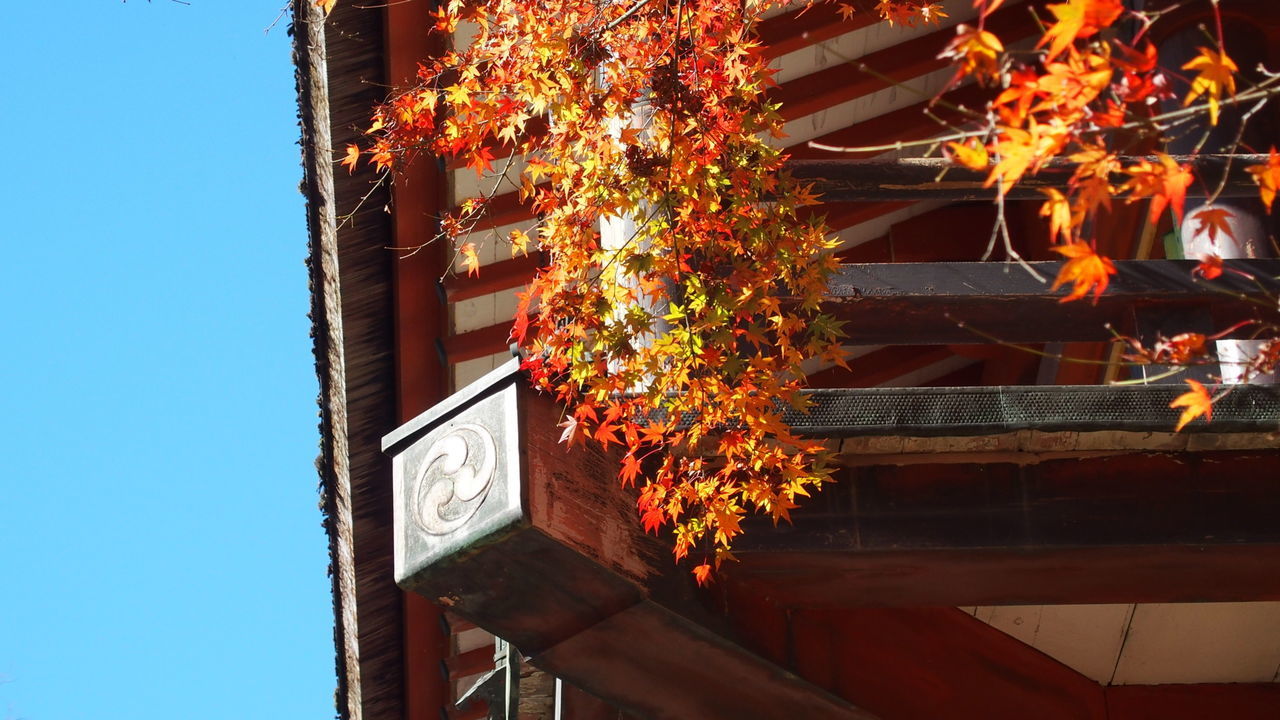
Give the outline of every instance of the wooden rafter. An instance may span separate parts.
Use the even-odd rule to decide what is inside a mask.
[[[1208,308],[1219,330],[1249,320],[1277,321],[1268,294],[1279,291],[1273,278],[1280,277],[1280,260],[1231,260],[1226,265],[1257,279],[1253,281],[1229,272],[1210,285],[1193,277],[1194,261],[1116,261],[1117,273],[1099,299],[1065,304],[1047,286],[1016,265],[1001,263],[883,263],[844,265],[831,281],[826,310],[848,324],[849,342],[861,345],[931,345],[1111,340],[1113,332],[1133,332],[1133,307],[1171,310],[1198,307]],[[510,324],[505,322],[442,339],[441,351],[453,362],[501,352],[507,347]],[[1028,265],[1045,277],[1055,277],[1063,263],[1048,261]],[[1256,330],[1254,325],[1241,325],[1223,337],[1248,337]]]
[[[828,202],[877,202],[931,199],[952,201],[989,200],[995,197],[996,189],[988,184],[989,171],[960,168],[946,158],[908,158],[897,160],[870,160],[814,159],[793,161],[788,166],[794,176],[812,182],[814,191]],[[1177,163],[1192,166],[1203,186],[1216,190],[1222,182],[1219,197],[1255,197],[1258,191],[1254,177],[1246,168],[1268,162],[1266,155],[1203,155],[1173,157]],[[1009,199],[1044,199],[1044,188],[1066,188],[1078,165],[1060,157],[1049,162],[1036,173],[1026,176],[1005,195]],[[1135,164],[1142,158],[1124,157],[1119,160],[1125,168]]]
[[[794,516],[794,524],[774,529],[763,524],[749,528],[734,550],[740,562],[724,566],[725,581],[787,607],[889,607],[1026,604],[1280,600],[1280,578],[1266,569],[1280,560],[1280,531],[1273,519],[1280,510],[1280,485],[1270,476],[1278,457],[1273,449],[1231,453],[1143,453],[1055,459],[1028,466],[990,456],[979,462],[901,467],[884,465],[846,470],[840,481]]]

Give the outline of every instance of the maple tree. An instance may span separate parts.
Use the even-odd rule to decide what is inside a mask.
[[[529,352],[523,366],[536,384],[565,404],[562,440],[619,447],[622,483],[638,487],[638,510],[645,529],[673,528],[676,558],[700,557],[693,573],[701,584],[729,551],[746,515],[759,512],[778,520],[831,477],[822,442],[797,435],[783,421],[784,411],[806,408],[804,362],[845,363],[840,323],[822,311],[821,301],[836,263],[827,229],[804,208],[819,201],[810,187],[787,174],[784,155],[771,140],[782,135],[782,115],[766,94],[773,76],[754,30],[765,13],[784,4],[778,0],[449,0],[436,11],[434,32],[471,38],[420,65],[417,85],[397,91],[373,116],[368,147],[348,146],[339,162],[353,172],[363,160],[387,172],[423,153],[451,158],[517,192],[539,217],[534,237],[518,229],[508,237],[514,254],[538,247],[550,260],[521,295],[511,336]],[[1056,251],[1067,259],[1052,286],[1072,285],[1063,301],[1101,295],[1116,269],[1087,231],[1116,198],[1148,201],[1153,222],[1168,209],[1181,218],[1194,176],[1190,167],[1157,150],[1125,166],[1123,150],[1161,146],[1164,126],[1158,102],[1173,97],[1173,85],[1145,33],[1157,16],[1127,9],[1120,0],[1069,0],[1044,6],[1043,31],[1033,53],[1011,53],[985,22],[1004,0],[976,0],[977,23],[957,26],[955,39],[942,53],[957,68],[951,86],[971,79],[994,88],[992,100],[944,146],[955,163],[986,172],[1001,204],[1009,189],[1057,156],[1077,164],[1066,191],[1048,190],[1042,209]],[[1219,24],[1217,40],[1180,69],[1194,74],[1184,94],[1182,117],[1198,113],[1216,125],[1223,105],[1266,100],[1274,89],[1274,77],[1240,92]],[[489,209],[493,192],[469,199],[440,223],[469,274],[480,271],[472,230]],[[1196,362],[1209,338],[1187,334],[1150,349],[1129,338],[1131,362]],[[868,8],[894,25],[930,24],[946,16],[941,5],[924,0],[878,0]],[[1213,398],[1202,384],[1190,380],[1192,389],[1173,403],[1185,408],[1177,428],[1211,412]],[[1272,148],[1269,162],[1249,168],[1269,209],[1280,181],[1280,156]],[[1211,233],[1231,233],[1224,211],[1208,208],[1195,217]],[[1273,343],[1258,356],[1256,372],[1274,369],[1280,350]],[[1212,257],[1197,269],[1208,280],[1223,271]],[[1114,32],[1124,19],[1137,20],[1137,33]],[[840,14],[868,11],[841,3]],[[327,13],[336,0],[314,0]]]

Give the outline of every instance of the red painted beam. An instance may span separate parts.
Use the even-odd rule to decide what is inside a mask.
[[[769,92],[768,101],[782,103],[780,113],[788,121],[809,115],[842,103],[910,80],[948,66],[950,62],[937,57],[954,36],[949,32],[938,32],[902,43],[857,59],[858,63],[884,76],[880,77],[860,70],[855,64],[842,63],[785,83]],[[1008,43],[1030,36],[1038,28],[1024,7],[1012,6],[999,9],[988,18],[986,28]]]
[[[738,632],[758,652],[810,681],[888,720],[1199,720],[1223,718],[1234,720],[1272,720],[1280,707],[1280,684],[1219,684],[1104,687],[1016,639],[954,608],[868,608],[796,609],[771,604],[756,595],[722,591],[719,598]]]
[[[821,4],[808,6],[769,18],[759,24],[758,35],[763,45],[762,52],[764,57],[771,59],[880,22],[879,15],[873,10],[873,3],[866,0],[856,0],[851,3],[857,10],[853,16],[847,19],[842,18],[840,7],[833,3]]]
[[[541,253],[535,253],[483,266],[475,276],[451,274],[443,280],[444,292],[449,303],[473,298],[502,290],[519,287],[529,282],[538,268],[545,264]]]
[[[513,322],[509,321],[446,337],[442,341],[444,356],[450,364],[488,356],[506,350],[510,344],[510,333]]]
[[[939,134],[944,127],[924,113],[929,110],[941,120],[962,125],[966,119],[961,113],[928,100],[866,120],[815,138],[812,142],[835,147],[852,147],[873,143],[877,145],[923,139]],[[970,84],[941,96],[947,103],[972,109],[984,107],[987,100],[995,95],[992,90],[975,84]],[[841,153],[813,148],[806,142],[787,147],[787,153],[793,159],[865,159],[878,153]]]
[[[1018,720],[1103,720],[1106,711],[1102,688],[1091,680],[1009,636],[954,608],[868,609],[843,610],[805,610],[794,612],[791,625],[797,674],[860,705],[883,718],[895,720]]]
[[[445,397],[446,375],[433,343],[446,332],[446,313],[433,284],[448,266],[441,245],[432,243],[413,254],[395,254],[393,274],[397,414],[403,423]],[[448,685],[438,669],[448,653],[448,638],[441,626],[441,609],[419,595],[403,593],[405,719],[410,720],[437,720],[451,703]],[[417,162],[404,169],[393,186],[392,247],[416,247],[437,234],[435,220],[445,202],[446,182],[435,163]],[[387,77],[394,87],[413,83],[419,62],[444,50],[424,29],[430,25],[431,3],[427,2],[386,3],[383,13]],[[377,683],[379,678],[362,678],[363,683]]]
[[[1105,694],[1108,720],[1207,720],[1216,718],[1235,720],[1274,720],[1280,716],[1280,683],[1260,684],[1206,684],[1106,687]]]
[[[928,346],[899,346],[882,348],[849,360],[850,369],[834,367],[808,375],[809,386],[816,388],[840,388],[873,387],[913,371],[955,356],[950,350],[944,347]]]
[[[774,96],[801,99],[813,94],[819,106],[801,113],[790,113],[784,105],[784,116],[790,119],[812,113],[834,104],[872,93],[887,86],[882,82],[848,82],[850,76],[858,72],[850,66],[839,65],[783,84],[771,92]],[[939,32],[868,55],[864,60],[869,66],[883,71],[878,63],[889,63],[895,68],[894,77],[904,82],[946,65],[935,57],[939,47],[950,41],[950,31]],[[880,135],[858,134],[853,142],[863,142],[869,137],[874,137],[876,142],[891,142],[908,137],[895,134],[901,131],[916,137],[927,137],[938,125],[921,115],[908,120],[907,116],[917,108],[922,111],[926,104],[922,103],[891,114],[893,119],[880,121],[876,126],[860,123],[847,130],[891,130],[896,132],[882,140]],[[533,216],[527,205],[520,202],[516,191],[497,194],[490,202],[486,216],[476,228],[487,229],[528,220]],[[1009,10],[1002,10],[993,15],[991,28],[1011,26],[1021,38],[1035,28],[1029,21],[1009,21]],[[811,152],[806,143],[799,143],[787,149],[788,153],[798,157],[809,157]],[[959,100],[969,102],[980,96],[979,90],[957,90]],[[845,131],[837,131],[820,140],[837,144],[845,144]],[[841,99],[828,103],[832,93],[838,93]],[[810,13],[820,13],[826,5],[813,8]],[[814,157],[831,157],[829,152]],[[851,90],[840,89],[847,84]],[[903,68],[918,68],[914,72]],[[922,59],[920,52],[927,53]]]

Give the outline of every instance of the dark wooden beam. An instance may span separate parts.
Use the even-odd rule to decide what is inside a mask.
[[[1091,341],[1111,339],[1107,323],[1121,332],[1131,332],[1133,307],[1175,310],[1207,305],[1219,329],[1250,318],[1276,321],[1276,312],[1266,294],[1279,292],[1280,260],[1238,260],[1226,262],[1232,267],[1257,277],[1258,283],[1227,273],[1210,284],[1192,277],[1195,261],[1118,261],[1107,290],[1095,304],[1086,299],[1065,304],[1059,302],[1066,289],[1054,293],[1019,266],[1005,263],[905,263],[845,265],[831,281],[828,310],[847,323],[850,344],[954,344],[991,342],[993,337],[1005,342]],[[1062,266],[1059,262],[1030,263],[1043,277],[1054,278]],[[1243,337],[1255,331],[1250,327],[1240,329],[1232,336]]]
[[[872,716],[777,667],[727,636],[728,629],[701,605],[687,568],[673,564],[668,543],[643,533],[636,521],[634,499],[613,481],[618,459],[590,446],[569,451],[557,442],[561,410],[547,397],[530,390],[512,362],[388,435],[383,446],[392,456],[394,484],[398,499],[395,575],[403,588],[434,600],[514,644],[538,666],[639,718],[695,718],[792,717],[870,720]]]
[[[957,166],[946,158],[910,158],[894,160],[851,160],[837,158],[792,160],[788,166],[794,176],[812,182],[814,191],[826,202],[876,202],[932,199],[953,201],[990,200],[996,196],[996,187],[985,187],[990,171],[977,171]],[[1182,155],[1173,159],[1180,163],[1192,166],[1199,181],[1195,189],[1216,189],[1224,181],[1220,197],[1256,197],[1259,188],[1246,167],[1266,163],[1267,155]],[[1010,199],[1044,199],[1044,188],[1066,188],[1078,165],[1063,158],[1058,158],[1049,162],[1036,173],[1024,176],[1005,196]],[[1120,162],[1127,168],[1141,158],[1123,157]],[[1116,174],[1115,179],[1119,183],[1124,177]]]
[[[734,547],[739,561],[722,568],[723,581],[788,608],[881,606],[885,607],[1028,604],[1280,600],[1280,576],[1271,570],[1280,559],[1280,484],[1274,475],[1280,451],[1262,450],[1244,453],[1148,453],[1047,461],[1030,467],[1005,462],[847,469],[841,480],[794,514],[793,525],[753,524]]]
[[[1257,283],[1228,272],[1210,284],[1192,277],[1196,261],[1116,261],[1117,273],[1097,303],[1083,300],[1067,304],[1059,302],[1066,289],[1054,293],[1019,266],[1003,263],[880,263],[844,265],[831,281],[826,310],[845,322],[850,345],[941,345],[960,344],[1103,341],[1114,338],[1107,325],[1122,333],[1133,333],[1133,307],[1174,312],[1206,306],[1219,330],[1245,320],[1278,321],[1276,311],[1269,306],[1267,292],[1279,293],[1280,260],[1228,260],[1226,266],[1253,275]],[[441,348],[451,363],[505,351],[511,324],[506,321],[441,339]],[[1048,261],[1029,264],[1046,278],[1056,277],[1062,262]],[[1255,326],[1242,326],[1224,337],[1248,337],[1255,331]],[[519,279],[513,274],[499,284]]]
[[[1229,718],[1233,720],[1274,720],[1280,710],[1280,683],[1242,683],[1238,684],[1210,684],[1109,686],[1105,690],[1108,720],[1203,720],[1207,718]]]
[[[1022,431],[1044,433],[1170,433],[1179,414],[1169,403],[1185,391],[1185,386],[1170,384],[1112,386],[1048,386],[901,387],[813,389],[807,392],[813,405],[804,412],[788,410],[784,418],[796,430],[810,436],[830,438],[902,437],[921,438],[957,438],[1000,435]],[[1264,436],[1280,427],[1280,387],[1247,384],[1236,387],[1215,402],[1213,423],[1196,423],[1185,428],[1181,437],[1237,433]],[[1153,449],[1175,449],[1167,445]]]

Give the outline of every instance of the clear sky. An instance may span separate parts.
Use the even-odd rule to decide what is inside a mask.
[[[287,17],[264,35],[286,0],[153,0],[9,0],[0,23],[0,128],[9,161],[0,181],[0,633],[0,720],[270,718],[332,718],[334,669],[326,547],[316,500],[316,383],[310,352],[304,203]]]

